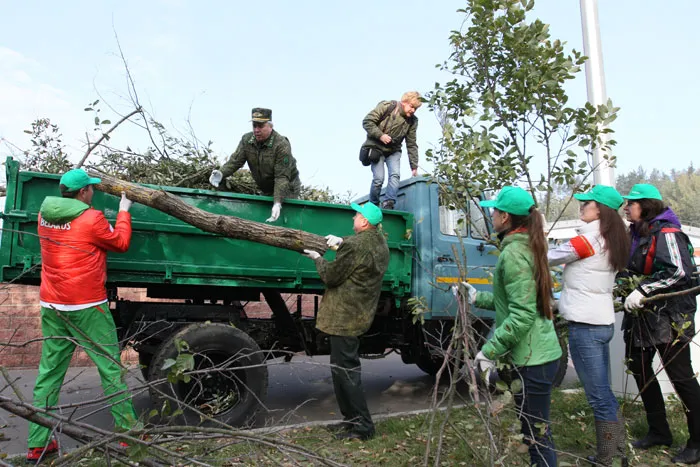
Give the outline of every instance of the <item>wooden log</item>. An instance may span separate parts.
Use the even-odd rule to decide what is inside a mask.
[[[122,190],[130,200],[166,213],[204,231],[236,239],[246,240],[300,252],[306,249],[314,250],[322,254],[327,250],[326,241],[322,236],[299,230],[286,228],[253,221],[233,216],[214,214],[195,207],[186,203],[177,196],[162,190],[153,189],[118,179],[101,173],[91,172],[91,176],[98,177],[102,180],[100,184],[95,185],[95,189],[120,197]]]

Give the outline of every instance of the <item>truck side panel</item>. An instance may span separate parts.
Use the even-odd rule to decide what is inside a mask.
[[[319,292],[324,288],[311,261],[296,252],[247,241],[230,239],[204,232],[160,211],[135,203],[132,208],[133,232],[131,247],[126,254],[108,254],[108,281],[110,285],[126,287],[143,287],[157,284],[251,288],[273,288],[298,292]],[[2,252],[0,256],[0,282],[17,279],[18,283],[37,284],[41,275],[37,266],[40,262],[40,247],[36,232],[38,211],[45,197],[58,195],[58,175],[27,172],[19,172],[19,163],[7,158],[8,190],[3,219],[7,230],[2,233]],[[352,218],[355,212],[348,206],[297,200],[285,201],[278,225],[323,235],[331,234],[344,236],[352,234]],[[385,212],[383,225],[391,252],[389,269],[384,278],[384,290],[400,297],[409,293],[411,281],[411,257],[414,242],[411,236],[412,217],[409,213]],[[156,189],[164,189],[178,196],[191,205],[210,212],[262,222],[269,216],[273,198],[202,190],[149,186]],[[118,198],[96,191],[93,201],[94,208],[101,210],[112,224],[117,217]],[[325,258],[332,259],[335,254],[329,250]]]

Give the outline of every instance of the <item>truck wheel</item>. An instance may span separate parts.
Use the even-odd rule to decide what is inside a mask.
[[[182,352],[193,355],[194,371],[203,370],[207,371],[190,375],[190,380],[185,382],[180,378],[173,383],[167,381],[157,384],[151,390],[151,398],[159,411],[168,400],[172,412],[179,414],[170,417],[174,423],[190,425],[211,424],[203,421],[193,408],[217,420],[230,425],[239,426],[251,421],[266,397],[268,380],[268,372],[263,354],[254,340],[244,332],[229,325],[198,323],[187,326],[164,342],[154,356],[149,366],[149,381],[153,383],[161,379],[167,379],[172,367],[164,369],[165,364],[177,359],[179,353],[176,341],[181,340],[187,343],[189,349]],[[158,390],[176,399],[179,404],[161,395]]]
[[[153,358],[153,354],[144,352],[138,352],[138,358],[139,364],[142,375],[145,380],[148,380],[149,376],[150,366]]]

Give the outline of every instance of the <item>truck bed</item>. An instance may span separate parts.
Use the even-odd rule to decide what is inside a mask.
[[[197,288],[208,291],[234,287],[241,294],[250,289],[251,294],[263,287],[301,293],[319,293],[323,287],[312,261],[295,252],[248,241],[231,239],[204,232],[167,214],[134,202],[132,209],[133,234],[130,249],[126,254],[108,254],[108,287],[146,287],[157,296],[159,290],[169,290],[162,293],[173,299],[173,290],[182,290],[184,296],[192,297],[191,290]],[[45,196],[58,196],[59,175],[19,171],[19,163],[9,157],[6,162],[7,174],[7,198],[2,216],[4,223],[0,246],[0,282],[13,282],[21,284],[38,284],[40,280],[40,245],[37,235],[37,215]],[[333,234],[343,236],[352,234],[352,219],[354,212],[349,206],[298,200],[284,202],[281,217],[274,225],[301,230],[321,235]],[[413,215],[403,212],[385,211],[383,225],[391,253],[389,268],[384,278],[383,290],[400,298],[410,292],[413,245],[412,237]],[[268,197],[172,187],[144,185],[156,189],[162,189],[178,196],[193,206],[217,214],[230,215],[263,223],[269,214],[273,199]],[[110,223],[114,223],[118,208],[118,197],[96,191],[92,206],[104,212]],[[332,260],[335,253],[329,250],[325,257]]]

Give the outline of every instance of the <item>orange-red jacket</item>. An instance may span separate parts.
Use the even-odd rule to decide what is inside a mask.
[[[108,222],[102,213],[77,200],[54,197],[47,197],[42,205],[38,220],[38,233],[40,237],[42,262],[40,297],[41,301],[55,304],[76,305],[95,303],[107,299],[105,284],[107,276],[106,263],[107,251],[124,252],[128,250],[131,238],[131,217],[128,212],[119,211],[114,229]]]

